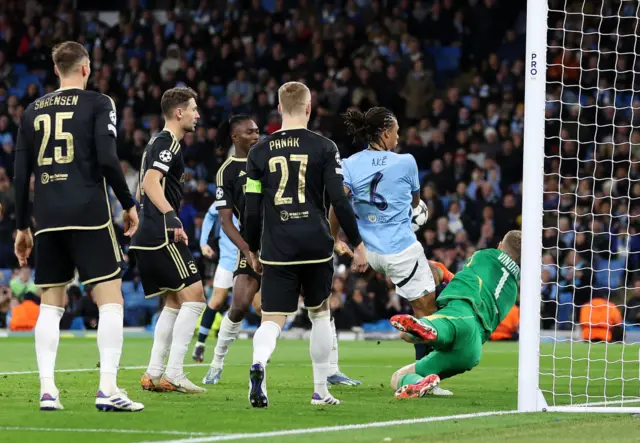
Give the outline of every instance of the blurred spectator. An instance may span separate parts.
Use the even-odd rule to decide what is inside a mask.
[[[9,326],[12,331],[31,331],[35,327],[39,314],[39,306],[40,300],[38,296],[36,296],[34,292],[27,292],[23,294],[23,299],[21,303],[13,307],[11,314],[11,321]]]
[[[0,286],[0,328],[3,328],[7,327],[6,321],[7,315],[12,309],[12,302],[14,299],[12,296],[11,290],[6,286]]]
[[[490,336],[490,339],[494,341],[507,340],[517,340],[518,336],[520,311],[518,305],[514,305],[507,315]]]
[[[584,340],[593,342],[598,341],[621,341],[623,338],[623,330],[622,326],[623,320],[621,313],[617,306],[603,298],[595,297],[588,303],[584,304],[580,310],[579,321],[582,328],[582,336]]]
[[[31,270],[28,266],[18,269],[16,274],[10,281],[10,287],[12,292],[15,297],[22,301],[26,293],[37,293],[37,288],[32,278]]]
[[[364,108],[377,104],[391,108],[400,122],[401,141],[397,151],[415,156],[423,186],[420,194],[429,209],[429,222],[418,234],[428,258],[438,258],[457,270],[476,248],[495,247],[505,231],[521,226],[524,111],[524,42],[517,22],[526,2],[518,0],[380,2],[356,1],[339,2],[277,1],[271,11],[259,1],[226,3],[223,10],[208,2],[182,2],[162,15],[146,8],[155,4],[133,0],[130,8],[113,23],[96,11],[84,14],[70,8],[60,12],[52,2],[0,2],[0,13],[4,18],[0,38],[0,269],[16,267],[12,244],[15,225],[12,186],[13,152],[22,111],[33,99],[58,87],[51,67],[50,50],[60,39],[73,38],[85,45],[92,56],[92,75],[87,86],[112,97],[117,107],[118,151],[129,188],[135,193],[142,153],[149,140],[163,127],[159,102],[163,91],[180,83],[196,88],[202,116],[197,132],[182,142],[186,165],[184,180],[186,194],[180,215],[197,248],[201,213],[211,204],[217,169],[235,150],[215,146],[216,127],[236,112],[250,113],[264,135],[280,129],[281,120],[277,110],[277,88],[287,80],[302,80],[311,88],[314,106],[309,128],[335,140],[343,158],[364,147],[351,144],[340,115],[351,106]],[[633,91],[634,40],[603,33],[601,45],[616,47],[618,56],[592,54],[593,39],[577,39],[578,33],[552,32],[549,59],[559,64],[549,70],[545,116],[545,154],[543,311],[547,327],[568,322],[577,315],[574,311],[591,300],[596,278],[610,259],[622,270],[603,283],[614,294],[640,273],[640,207],[631,203],[640,197],[640,134],[630,129],[640,121],[632,102],[612,89]],[[365,286],[346,271],[331,302],[344,327],[377,320],[398,309],[392,289],[371,273]],[[616,16],[579,15],[563,17],[564,0],[551,0],[549,24],[564,20],[564,29],[615,28],[619,35],[635,35],[630,20],[615,24]],[[31,283],[18,279],[17,292],[23,295]],[[90,296],[68,302],[74,306],[91,302]],[[118,224],[119,206],[111,205]],[[607,64],[617,68],[596,70]]]

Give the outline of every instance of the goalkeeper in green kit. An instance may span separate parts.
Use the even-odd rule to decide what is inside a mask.
[[[429,395],[442,380],[470,370],[479,364],[482,352],[482,346],[516,302],[520,275],[521,231],[513,230],[507,233],[496,249],[486,249],[475,252],[463,269],[458,272],[437,299],[438,312],[430,316],[418,319],[410,315],[397,315],[391,318],[392,325],[403,333],[403,339],[411,343],[425,343],[435,350],[416,363],[404,367],[395,372],[391,381],[397,398],[415,398]]]

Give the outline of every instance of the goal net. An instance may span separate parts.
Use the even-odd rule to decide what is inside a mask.
[[[527,52],[523,220],[523,234],[518,408],[522,411],[640,412],[640,190],[640,27],[640,3],[636,0],[529,0],[527,14]]]

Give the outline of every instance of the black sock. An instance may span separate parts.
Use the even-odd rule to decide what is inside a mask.
[[[427,356],[432,350],[433,349],[424,344],[414,344],[416,361],[418,361]]]
[[[202,318],[198,338],[198,342],[205,343],[207,339],[216,316],[218,311],[211,308],[207,305]],[[206,331],[206,333],[203,332]]]

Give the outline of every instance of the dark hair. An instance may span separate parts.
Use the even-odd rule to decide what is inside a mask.
[[[353,108],[348,110],[343,115],[348,134],[353,136],[355,140],[359,140],[368,143],[379,143],[383,132],[391,128],[397,119],[391,111],[383,107],[372,107],[363,114],[360,110]]]
[[[195,91],[188,87],[175,87],[164,92],[161,99],[161,109],[165,118],[171,117],[171,113],[175,108],[186,105],[192,97],[195,101],[197,99],[197,95]]]
[[[249,115],[245,114],[237,114],[220,124],[217,130],[215,141],[216,141],[216,145],[220,147],[225,150],[229,149],[233,143],[231,135],[234,126],[239,123],[253,119]]]
[[[89,54],[85,47],[78,43],[73,41],[66,41],[55,46],[52,51],[52,59],[60,74],[65,75],[85,58],[89,59]]]

